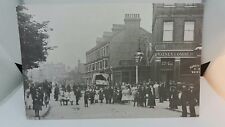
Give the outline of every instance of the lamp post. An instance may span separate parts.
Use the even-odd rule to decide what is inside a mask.
[[[113,83],[113,73],[112,66],[110,66],[110,70],[111,74],[110,76],[111,86]]]
[[[139,44],[139,48],[136,53],[135,55],[136,69],[136,84],[138,84],[138,77],[139,79],[138,72],[138,68],[140,63],[142,59],[144,54],[141,50],[140,47],[140,42]]]

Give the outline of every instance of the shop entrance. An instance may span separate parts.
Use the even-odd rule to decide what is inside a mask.
[[[168,83],[169,81],[174,79],[174,58],[162,58],[161,60],[160,75],[160,81]]]
[[[174,80],[173,77],[174,74],[173,73],[174,71],[173,70],[169,70],[165,71],[166,70],[161,70],[160,79],[160,81],[168,83],[170,80]]]

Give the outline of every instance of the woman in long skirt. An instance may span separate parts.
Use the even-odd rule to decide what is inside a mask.
[[[156,106],[155,100],[155,96],[153,94],[151,90],[151,88],[149,88],[148,95],[148,106],[149,104],[150,108],[154,108],[154,106]]]

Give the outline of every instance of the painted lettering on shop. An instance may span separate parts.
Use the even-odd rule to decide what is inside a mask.
[[[165,52],[156,52],[156,56],[159,57],[193,57],[194,55],[194,53],[190,51],[165,51],[167,52],[163,51]]]

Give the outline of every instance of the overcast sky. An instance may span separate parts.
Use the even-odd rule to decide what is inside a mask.
[[[52,0],[50,0],[46,3],[42,2],[42,3],[32,0],[35,2],[26,2],[26,6],[29,10],[28,13],[34,15],[34,19],[40,21],[44,21],[49,20],[50,22],[49,26],[55,30],[49,33],[50,36],[49,41],[49,46],[57,46],[59,47],[50,52],[46,62],[58,63],[61,62],[69,66],[74,67],[79,59],[84,63],[86,62],[85,53],[87,51],[95,46],[97,37],[101,37],[104,31],[111,31],[112,24],[124,24],[124,15],[127,13],[136,13],[140,14],[141,20],[141,26],[148,31],[151,32],[152,18],[152,1],[144,2],[136,3],[138,2],[126,2],[120,3],[116,2],[112,3],[104,3],[100,2],[96,3],[80,2],[70,2],[64,3],[54,2],[48,2]],[[176,1],[182,2],[182,0],[169,0],[173,2]],[[189,0],[190,1],[201,1],[199,0]]]

